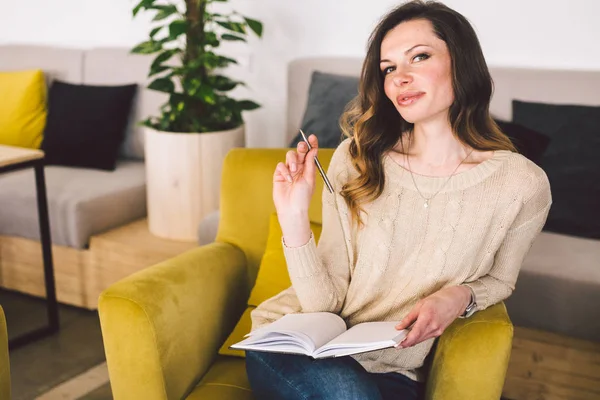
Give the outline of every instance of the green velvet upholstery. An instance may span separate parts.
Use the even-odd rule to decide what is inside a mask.
[[[8,337],[6,320],[4,312],[0,305],[0,399],[11,399],[10,368],[8,346]]]
[[[222,179],[219,228],[215,243],[197,248],[139,272],[113,285],[102,293],[99,303],[99,311],[112,390],[115,400],[194,399],[236,400],[253,399],[248,383],[242,358],[217,355],[218,351],[244,310],[267,242],[270,215],[274,210],[272,199],[272,177],[276,163],[284,159],[287,149],[235,149],[230,152],[224,162]],[[512,340],[512,326],[503,304],[498,304],[465,320],[458,320],[450,326],[438,341],[435,352],[431,355],[427,388],[427,399],[459,400],[472,399],[499,399],[504,381]],[[310,210],[310,220],[321,223],[321,203],[322,181],[319,177]],[[333,149],[319,149],[319,158],[325,169],[329,165]]]

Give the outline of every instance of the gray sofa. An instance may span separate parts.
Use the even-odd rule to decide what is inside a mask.
[[[558,333],[581,339],[600,341],[600,240],[588,239],[547,232],[542,232],[534,243],[523,264],[516,288],[512,296],[505,302],[514,325]],[[600,72],[536,70],[530,69],[490,68],[495,84],[495,90],[490,112],[496,117],[506,120],[511,120],[511,99],[562,104],[600,105]],[[344,75],[359,76],[362,60],[357,58],[334,58],[298,59],[290,63],[288,73],[287,143],[291,142],[301,125],[307,101],[311,75],[314,70]],[[204,245],[214,240],[218,226],[218,211],[204,218],[199,229],[199,242]]]
[[[95,310],[100,292],[114,282],[151,264],[172,256],[190,245],[175,246],[150,251],[143,246],[154,246],[143,220],[147,213],[143,133],[137,122],[150,114],[157,113],[167,96],[146,89],[148,70],[153,57],[130,54],[127,48],[100,48],[85,50],[40,46],[6,45],[0,47],[0,71],[43,69],[48,85],[56,79],[75,84],[102,85],[117,85],[135,83],[139,85],[130,116],[125,140],[120,150],[120,158],[114,171],[58,166],[46,166],[45,172],[57,298],[59,302]],[[37,296],[45,296],[42,259],[40,245],[34,174],[30,169],[0,174],[0,282],[2,287]],[[141,244],[134,246],[131,235],[142,235]]]
[[[106,171],[58,166],[47,166],[46,180],[52,243],[77,249],[85,249],[93,235],[121,226],[146,215],[146,194],[143,140],[141,128],[134,123],[144,116],[157,111],[164,98],[158,93],[144,89],[151,59],[148,57],[129,54],[126,48],[102,48],[87,50],[70,49],[42,46],[0,45],[0,71],[32,69],[43,69],[49,86],[56,79],[76,84],[103,85],[116,85],[134,83],[140,83],[125,141],[120,152],[121,158],[115,171]],[[0,235],[39,240],[34,177],[33,170],[23,170],[0,175]]]

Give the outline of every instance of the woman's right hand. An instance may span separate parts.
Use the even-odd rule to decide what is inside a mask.
[[[299,142],[296,151],[291,150],[287,152],[285,163],[282,162],[278,163],[274,174],[273,189],[273,199],[279,216],[298,215],[307,214],[309,206],[315,187],[315,177],[316,169],[314,158],[317,154],[318,146],[318,140],[315,135],[310,135],[308,138],[312,148],[309,152],[308,147],[304,141]]]

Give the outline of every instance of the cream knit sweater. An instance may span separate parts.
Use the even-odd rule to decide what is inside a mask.
[[[544,224],[552,202],[549,183],[544,171],[523,156],[509,151],[495,151],[491,158],[464,172],[454,175],[440,192],[431,200],[428,209],[416,189],[409,172],[385,154],[383,163],[386,179],[384,191],[380,197],[365,207],[366,213],[361,215],[367,225],[356,232],[351,230],[349,210],[339,192],[343,184],[357,174],[351,164],[348,151],[350,139],[346,139],[334,152],[327,174],[335,190],[335,195],[324,190],[322,196],[322,234],[317,248],[312,236],[308,243],[300,247],[284,249],[292,286],[264,302],[252,312],[253,330],[288,313],[326,311],[339,314],[349,326],[368,321],[400,321],[419,300],[447,286],[467,284],[474,290],[478,311],[506,299],[512,293],[523,260]],[[405,349],[390,348],[352,356],[369,372],[400,372],[413,379],[422,380],[419,370],[432,346],[434,338]],[[430,197],[446,182],[447,178],[430,177],[414,175],[416,182],[423,195]]]

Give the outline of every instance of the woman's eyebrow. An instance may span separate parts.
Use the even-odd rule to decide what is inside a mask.
[[[405,56],[406,55],[416,48],[421,46],[430,47],[432,47],[431,46],[424,44],[417,44],[404,52]],[[392,62],[391,61],[387,59],[383,59],[379,61],[381,62],[380,63],[388,62]]]
[[[425,44],[418,44],[405,51],[405,55],[412,51],[414,49],[421,46],[429,47],[431,47]]]

